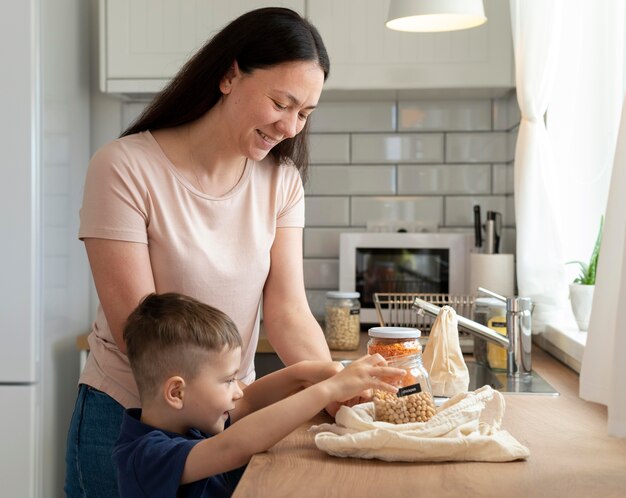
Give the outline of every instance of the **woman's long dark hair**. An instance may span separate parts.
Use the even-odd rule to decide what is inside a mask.
[[[272,7],[253,10],[237,18],[220,31],[201,48],[181,69],[168,85],[151,102],[137,120],[122,133],[121,137],[147,130],[154,130],[178,126],[198,119],[218,103],[222,95],[219,85],[235,60],[241,72],[248,74],[257,69],[266,68],[287,62],[300,61],[316,61],[323,71],[325,81],[329,71],[329,58],[320,34],[311,23],[292,10]],[[305,179],[308,162],[308,121],[301,132],[293,138],[284,140],[271,149],[270,154],[279,163],[291,160]]]

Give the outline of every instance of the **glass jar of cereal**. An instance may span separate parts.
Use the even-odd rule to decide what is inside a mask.
[[[357,292],[342,292],[332,291],[326,293],[325,322],[325,335],[329,348],[335,350],[354,350],[358,349],[360,340],[360,304],[359,300],[360,294]]]

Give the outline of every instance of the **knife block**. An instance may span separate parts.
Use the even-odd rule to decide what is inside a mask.
[[[482,287],[505,297],[510,297],[515,295],[515,279],[514,254],[494,254],[472,253],[470,256],[470,294],[477,295],[477,287]]]

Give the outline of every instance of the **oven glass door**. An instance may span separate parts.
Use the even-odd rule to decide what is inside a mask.
[[[356,291],[361,293],[361,306],[366,307],[374,307],[373,296],[374,292],[385,293],[449,293],[449,276],[450,250],[443,248],[430,249],[426,248],[356,248]]]

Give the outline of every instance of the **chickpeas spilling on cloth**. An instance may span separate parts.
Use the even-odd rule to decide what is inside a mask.
[[[375,420],[397,424],[411,423],[416,422],[426,422],[435,415],[436,409],[432,395],[428,392],[423,391],[405,396],[398,397],[394,394],[378,390],[374,390],[373,400],[375,408]]]

